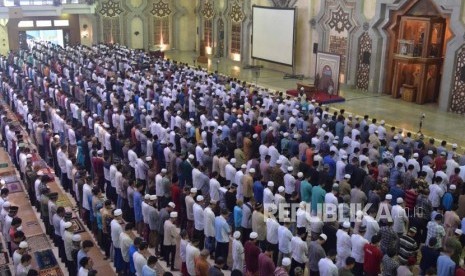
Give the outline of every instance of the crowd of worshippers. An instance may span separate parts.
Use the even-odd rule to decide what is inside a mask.
[[[19,169],[32,202],[39,208],[48,232],[52,235],[68,268],[77,272],[72,253],[85,242],[74,242],[66,210],[54,207],[57,198],[47,187],[48,176],[36,173],[32,160],[38,155],[52,167],[64,190],[76,199],[79,215],[95,236],[99,246],[121,275],[154,275],[156,261],[161,258],[171,271],[181,270],[183,275],[223,275],[222,270],[229,269],[233,275],[302,275],[307,269],[311,275],[436,275],[465,275],[462,253],[465,227],[465,156],[460,154],[456,143],[449,148],[445,140],[438,146],[434,140],[404,132],[366,115],[361,117],[330,109],[307,98],[302,91],[294,98],[253,86],[221,75],[167,60],[155,59],[144,53],[116,45],[79,46],[62,48],[48,43],[38,43],[30,50],[23,50],[0,59],[3,99],[24,125],[32,142],[37,145],[37,153],[26,146],[18,125],[2,110],[1,127],[4,146]],[[297,207],[294,220],[279,219],[293,212],[286,211],[270,216],[271,208],[293,202]],[[341,207],[345,220],[320,217],[320,211],[330,205]],[[3,233],[10,231],[10,222],[15,216],[4,203],[2,211]],[[368,210],[352,212],[353,204],[369,206]],[[148,248],[154,248],[156,256],[149,256]],[[182,267],[176,267],[176,258],[181,258]],[[5,199],[9,192],[4,189],[1,196]],[[211,266],[208,258],[215,260]]]

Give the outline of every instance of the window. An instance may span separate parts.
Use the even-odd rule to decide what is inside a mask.
[[[52,24],[51,20],[37,20],[36,22],[36,26],[39,27],[51,27],[52,25]]]
[[[59,27],[65,26],[69,26],[69,20],[54,20],[54,26]]]
[[[205,46],[210,47],[212,47],[212,20],[205,20],[204,25],[204,36]]]
[[[34,27],[34,21],[30,20],[32,21],[21,21],[18,23],[18,27],[22,28],[27,27]]]
[[[104,42],[107,43],[120,43],[120,26],[119,17],[111,18],[105,17],[104,16],[102,20],[103,26],[103,34]]]
[[[241,23],[234,23],[233,21],[232,25],[231,38],[231,53],[234,54],[240,54],[241,52]]]
[[[154,44],[157,45],[164,45],[169,44],[170,38],[170,30],[169,32],[170,26],[170,18],[171,17],[167,16],[166,17],[158,18],[159,17],[154,17]]]

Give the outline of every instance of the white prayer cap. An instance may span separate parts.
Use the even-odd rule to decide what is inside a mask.
[[[280,159],[279,158],[276,162],[276,164],[281,165],[282,164],[282,160]]]
[[[197,193],[198,189],[197,191],[197,188],[191,188],[190,191],[190,193]]]
[[[255,174],[255,169],[253,168],[252,167],[249,171],[249,173],[253,174],[254,172]]]
[[[463,231],[460,229],[456,229],[454,232],[456,233],[454,234],[461,235],[463,234]]]
[[[288,137],[289,135],[286,131],[283,135],[284,137]]]
[[[344,178],[346,179],[350,179],[351,177],[351,175],[349,174],[345,174]]]
[[[171,202],[169,202],[168,205],[169,207],[174,208],[176,207],[175,203]]]
[[[419,154],[418,153],[414,153],[413,156],[414,158],[418,158],[419,156]]]
[[[401,149],[400,148],[399,153],[403,154],[405,152],[403,151],[405,150]]]
[[[61,137],[59,135],[55,135],[54,137],[55,139],[59,139]]]
[[[383,121],[382,119],[380,122],[381,125],[384,125],[385,123],[384,119]]]
[[[272,181],[268,181],[267,186],[270,187],[274,187],[274,182]]]
[[[233,157],[230,161],[230,163],[235,164],[236,163],[236,159],[234,158]]]
[[[253,136],[252,137],[256,139],[258,136],[258,134],[253,134]]]
[[[198,202],[200,202],[204,200],[204,197],[202,195],[198,195],[196,198]]]
[[[452,190],[456,190],[456,185],[452,184],[451,186],[450,184],[450,189]]]
[[[398,204],[400,204],[404,203],[404,202],[403,198],[399,197],[400,198],[396,198],[398,199],[396,200]]]
[[[452,143],[452,148],[455,149],[459,146],[458,145],[454,143],[453,145]]]
[[[153,201],[157,200],[157,196],[155,195],[150,195],[150,201]]]
[[[202,150],[205,152],[209,152],[209,148],[207,147]]]
[[[6,183],[7,182],[3,179],[0,180],[0,185],[4,186]]]
[[[176,211],[170,213],[170,218],[177,218],[178,216],[178,212],[174,212]]]
[[[304,176],[302,172],[298,172],[297,176],[298,178],[302,178]]]
[[[351,226],[349,221],[344,221],[342,226],[344,226],[342,227],[347,229],[351,227],[349,226]]]
[[[65,229],[72,227],[72,223],[68,221],[68,222],[65,223],[64,226]]]
[[[433,153],[433,151],[432,150],[428,150],[427,154],[428,152],[428,155],[432,155]]]
[[[22,241],[21,243],[20,241],[19,248],[23,249],[27,249],[28,247],[28,243],[26,241]]]
[[[145,200],[149,200],[150,198],[150,194],[146,194],[144,197]]]
[[[167,169],[165,168],[164,167],[161,171],[161,173],[167,173]]]
[[[74,236],[73,234],[72,241],[75,242],[79,242],[83,239],[81,239],[81,235],[77,234],[75,234]]]
[[[121,216],[123,212],[122,211],[121,209],[116,209],[114,212],[114,216]]]
[[[247,168],[246,164],[242,164],[241,167],[241,169],[246,169]]]
[[[392,195],[390,194],[386,194],[385,197],[386,200],[392,200]]]
[[[242,234],[238,231],[235,231],[233,235],[234,240],[235,239],[239,239],[241,235]]]
[[[399,138],[396,134],[393,138],[394,140],[398,140]]]
[[[289,172],[293,171],[293,167],[292,166],[288,166],[287,168],[288,172]]]
[[[187,157],[190,159],[194,159],[195,158],[193,154],[191,154]]]
[[[343,160],[347,160],[347,155],[342,155],[341,158]]]
[[[256,239],[258,236],[259,235],[255,232],[251,232],[249,236],[250,239]]]
[[[319,238],[325,241],[327,240],[327,235],[325,234],[320,234]]]
[[[287,257],[286,257],[282,259],[282,265],[285,266],[290,266],[291,264],[291,259]]]
[[[278,192],[284,192],[285,189],[284,186],[280,186],[278,189]]]
[[[28,159],[32,158],[32,154],[27,154],[26,158]]]
[[[146,161],[148,162],[152,161],[152,157],[148,156],[147,158],[146,156]]]
[[[103,155],[103,150],[98,150],[97,153],[99,155]]]

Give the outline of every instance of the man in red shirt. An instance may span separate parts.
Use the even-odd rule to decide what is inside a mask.
[[[380,267],[383,255],[381,250],[380,249],[380,245],[381,237],[378,233],[378,235],[373,236],[370,244],[365,244],[364,249],[364,271],[366,276],[375,276],[381,273],[381,267]]]
[[[257,262],[257,258],[258,259],[261,252],[260,248],[257,245],[257,239],[258,235],[256,232],[252,232],[249,236],[250,240],[247,241],[244,246],[245,258],[246,270],[249,275],[259,275],[259,262]]]
[[[259,270],[259,275],[274,275],[275,267],[275,266],[272,259],[273,251],[271,247],[272,246],[268,246],[265,251],[265,252],[259,254],[258,262]]]

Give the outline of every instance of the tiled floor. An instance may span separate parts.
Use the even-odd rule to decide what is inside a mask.
[[[465,117],[456,114],[440,111],[435,104],[419,105],[405,102],[399,99],[393,99],[389,95],[377,94],[351,89],[347,89],[341,88],[340,95],[346,98],[346,102],[337,104],[333,104],[330,106],[338,109],[344,108],[347,112],[362,116],[366,114],[379,120],[384,119],[388,125],[393,125],[416,134],[419,129],[419,123],[421,114],[425,114],[426,118],[423,124],[422,132],[427,136],[433,137],[439,140],[445,140],[451,143],[456,143],[465,148],[464,128],[465,126]],[[219,59],[214,58],[209,60],[209,64],[196,64],[207,68],[211,71],[217,70],[222,74],[229,75],[254,84],[276,90],[283,91],[296,87],[297,80],[287,79],[283,79],[284,73],[267,69],[261,69],[258,77],[251,69],[243,69],[240,63],[223,58]],[[167,58],[172,59],[193,65],[196,54],[193,52],[170,51],[165,53]],[[308,79],[302,81],[311,83],[314,81]]]

